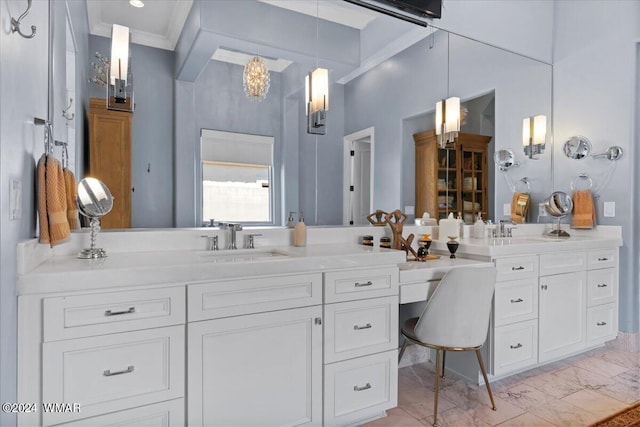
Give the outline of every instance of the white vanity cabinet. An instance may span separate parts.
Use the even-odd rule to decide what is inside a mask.
[[[322,424],[322,343],[322,273],[309,273],[224,280],[188,285],[188,389],[187,426],[282,425],[297,426]]]
[[[341,270],[324,273],[325,300],[324,311],[324,426],[354,425],[381,416],[386,410],[397,406],[397,356],[399,305],[398,266],[376,268]]]

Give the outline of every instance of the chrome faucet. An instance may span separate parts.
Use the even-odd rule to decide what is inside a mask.
[[[207,239],[207,250],[212,251],[216,251],[219,249],[218,244],[218,237],[217,235],[211,236],[205,235],[200,236]]]
[[[227,244],[227,249],[237,249],[236,240],[236,232],[243,229],[241,223],[220,223],[219,225],[221,229],[228,229],[230,232],[230,237]]]
[[[512,221],[499,220],[499,228],[497,233],[498,235],[493,237],[505,237],[509,238],[512,237],[512,229],[515,228],[516,223]]]

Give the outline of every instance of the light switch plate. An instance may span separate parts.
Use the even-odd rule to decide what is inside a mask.
[[[503,215],[508,216],[512,215],[511,214],[511,204],[507,203],[503,204]]]
[[[604,202],[603,216],[606,217],[615,217],[615,202]]]
[[[539,206],[539,211],[538,216],[542,217],[543,216],[547,216],[547,213],[546,208],[544,203],[540,203]]]
[[[403,212],[407,215],[413,215],[415,214],[415,210],[414,206],[405,206],[405,211]]]

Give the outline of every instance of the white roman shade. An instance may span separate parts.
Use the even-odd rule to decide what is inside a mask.
[[[202,161],[236,163],[271,166],[273,163],[273,151],[274,137],[268,136],[252,135],[214,130],[202,129],[201,134],[201,151]]]

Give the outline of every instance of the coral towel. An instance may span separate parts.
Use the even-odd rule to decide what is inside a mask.
[[[70,229],[80,229],[77,202],[77,184],[73,172],[67,168],[64,168],[63,172],[64,176],[65,189],[66,193],[67,217]]]
[[[49,243],[52,247],[69,239],[70,235],[69,223],[67,217],[67,200],[64,175],[61,163],[50,154],[43,154],[38,163],[37,171],[38,175],[38,211],[40,219],[40,243]]]
[[[595,227],[596,223],[595,207],[591,191],[587,189],[583,190],[578,190],[574,191],[572,196],[573,202],[573,214],[571,226],[572,228],[581,229],[591,229]]]

